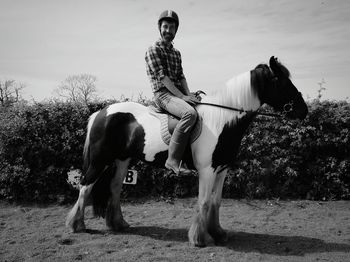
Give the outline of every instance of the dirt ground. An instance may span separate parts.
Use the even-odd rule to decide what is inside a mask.
[[[287,201],[223,200],[221,211],[221,222],[223,227],[228,230],[229,240],[225,246],[216,246],[212,244],[204,248],[191,247],[188,243],[187,232],[196,209],[196,199],[181,199],[172,201],[149,200],[123,203],[124,218],[132,227],[123,233],[114,233],[106,229],[104,219],[93,217],[91,207],[86,208],[86,225],[88,229],[86,233],[73,234],[64,225],[65,217],[71,206],[36,206],[14,205],[0,202],[0,261],[343,261],[350,261],[350,201],[333,202]]]

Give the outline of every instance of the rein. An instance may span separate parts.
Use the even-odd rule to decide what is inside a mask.
[[[284,110],[282,114],[282,115],[274,113],[255,112],[254,113],[258,115],[260,115],[272,117],[282,117],[287,113],[291,111],[292,111],[292,103],[287,103],[289,104],[284,105]],[[236,111],[243,113],[253,113],[253,111],[249,110],[247,110],[231,107],[215,104],[209,103],[205,103],[199,102],[201,103],[197,103],[197,105],[204,105],[216,107],[229,110]]]
[[[273,117],[282,117],[286,116],[286,114],[292,111],[293,111],[293,100],[288,103],[284,104],[283,108],[282,115],[274,113],[254,112],[255,114],[264,116]],[[200,102],[195,105],[204,105],[216,107],[229,110],[236,111],[243,113],[253,113],[253,111],[249,110],[244,110],[243,108],[239,109],[239,108],[225,106],[217,104],[201,102]],[[195,96],[201,100],[201,96],[199,95],[203,94],[206,95],[205,91],[199,90],[197,92],[193,93]]]

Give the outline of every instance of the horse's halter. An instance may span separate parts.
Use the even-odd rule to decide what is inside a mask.
[[[282,115],[285,116],[289,113],[293,111],[293,108],[294,100],[291,100],[291,101],[285,104],[284,104],[283,108]]]
[[[296,101],[300,98],[298,97],[302,97],[301,92],[296,92],[298,93],[294,96],[292,98],[289,102],[285,103],[282,107],[281,113],[283,117],[286,117],[286,115],[294,110],[295,101]],[[273,88],[279,88],[277,87],[278,77],[272,72],[271,68],[270,70],[272,74],[272,78]]]

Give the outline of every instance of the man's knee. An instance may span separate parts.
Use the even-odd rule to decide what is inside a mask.
[[[187,121],[193,125],[194,125],[197,119],[198,115],[197,111],[193,108],[192,108],[188,110],[187,111],[185,115],[185,119],[186,117]]]

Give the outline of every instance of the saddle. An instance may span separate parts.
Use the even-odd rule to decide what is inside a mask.
[[[171,137],[172,134],[176,126],[179,121],[179,118],[170,114],[166,111],[158,106],[154,101],[151,101],[151,102],[148,107],[149,113],[154,116],[158,118],[160,121],[161,136],[165,144],[169,145]],[[201,132],[202,128],[202,120],[199,116],[193,128],[192,129],[189,141],[190,143],[191,144],[197,140]]]

